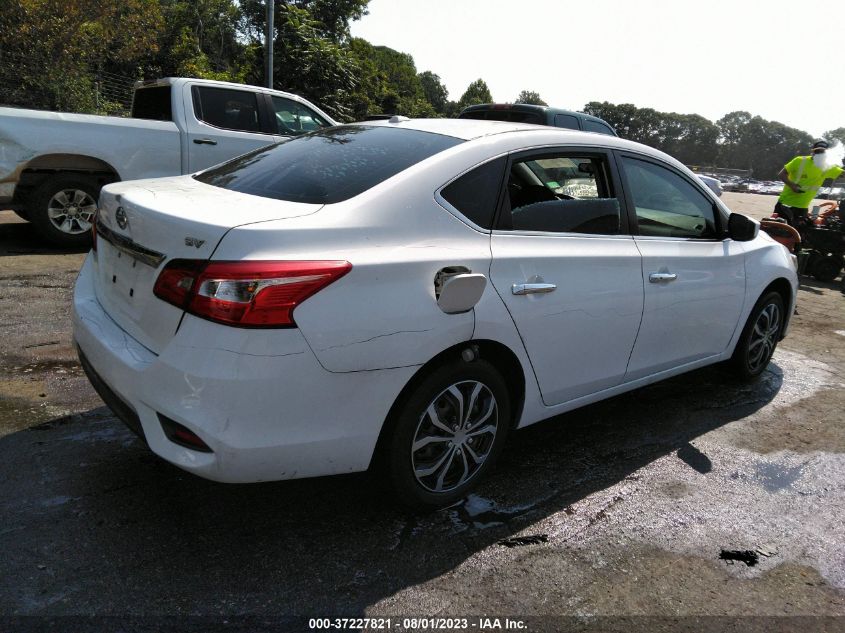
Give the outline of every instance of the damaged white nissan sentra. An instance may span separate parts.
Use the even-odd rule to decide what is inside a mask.
[[[103,399],[159,456],[202,477],[225,482],[253,482],[361,471],[376,463],[404,503],[431,508],[456,501],[480,481],[502,449],[509,430],[696,368],[729,359],[742,378],[754,378],[765,369],[794,309],[797,279],[791,255],[744,216],[733,214],[680,163],[650,148],[610,136],[499,122],[397,119],[331,128],[259,150],[195,175],[108,185],[102,192],[95,244],[80,273],[74,295],[74,334],[83,366]]]

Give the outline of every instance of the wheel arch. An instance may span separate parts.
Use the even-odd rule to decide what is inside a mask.
[[[499,371],[507,386],[511,402],[512,418],[511,429],[516,428],[521,417],[524,405],[526,388],[524,368],[515,353],[503,343],[488,339],[475,339],[454,345],[440,352],[419,368],[403,388],[392,404],[382,425],[374,453],[374,462],[381,455],[393,423],[398,413],[419,384],[438,368],[448,363],[462,360],[462,353],[466,350],[471,350],[476,357],[488,361]]]
[[[93,156],[57,153],[41,155],[28,161],[21,171],[18,183],[15,189],[14,202],[22,204],[26,202],[30,193],[36,189],[49,178],[59,174],[83,175],[95,179],[100,187],[112,182],[122,180],[119,172],[109,163]]]

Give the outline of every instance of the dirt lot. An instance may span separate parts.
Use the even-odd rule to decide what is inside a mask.
[[[306,617],[401,616],[570,616],[530,620],[528,630],[663,630],[686,623],[699,631],[720,624],[763,630],[844,630],[845,610],[845,298],[835,285],[803,279],[791,332],[778,349],[769,371],[754,386],[738,385],[721,368],[709,368],[612,399],[515,433],[494,476],[462,505],[424,517],[406,516],[383,499],[367,474],[251,486],[222,486],[190,476],[154,457],[104,408],[81,372],[71,348],[68,300],[83,253],[59,253],[40,246],[29,226],[0,211],[0,506],[0,614],[21,616],[130,615],[149,623],[155,616],[266,617],[248,630],[308,630]],[[723,198],[732,209],[763,218],[773,207],[774,197],[726,193]],[[759,565],[729,564],[719,559],[721,550],[760,550]],[[691,616],[841,616],[833,619],[694,620]],[[103,630],[103,622],[59,620],[58,631],[72,621],[76,630]],[[519,536],[537,537],[529,544],[507,548],[501,540]],[[15,628],[38,627],[43,619],[12,620]],[[631,620],[597,619],[593,616],[631,616]]]

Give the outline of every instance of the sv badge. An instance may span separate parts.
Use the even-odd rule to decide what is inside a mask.
[[[198,249],[205,243],[205,240],[201,240],[193,237],[185,237],[185,246],[193,246]]]

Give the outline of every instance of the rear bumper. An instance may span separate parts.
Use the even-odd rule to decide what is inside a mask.
[[[179,330],[158,356],[141,345],[108,316],[95,297],[92,255],[88,255],[74,290],[73,320],[74,336],[86,372],[103,399],[129,427],[138,429],[153,452],[180,467],[205,478],[223,482],[254,482],[354,472],[367,469],[389,407],[414,372],[414,368],[336,374],[323,369],[298,330],[247,330],[231,328],[186,316]],[[192,450],[168,440],[158,415],[172,419],[200,437],[213,451],[209,453]]]

